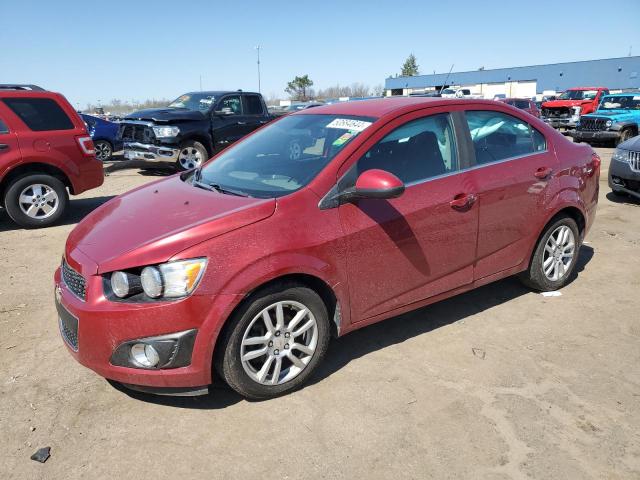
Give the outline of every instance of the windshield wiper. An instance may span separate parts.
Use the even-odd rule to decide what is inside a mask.
[[[240,191],[224,188],[223,189],[220,185],[211,183],[212,184],[202,182],[196,179],[194,175],[193,185],[200,188],[211,191],[216,191],[220,193],[233,195],[243,197],[250,197],[250,195]]]

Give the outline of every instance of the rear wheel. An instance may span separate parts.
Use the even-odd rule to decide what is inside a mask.
[[[529,287],[541,291],[552,291],[563,287],[568,281],[575,267],[580,247],[580,236],[578,227],[574,219],[563,214],[547,225],[536,247],[528,269],[520,275],[520,279]]]
[[[241,308],[233,317],[220,344],[216,367],[227,383],[240,394],[251,399],[266,399],[290,392],[304,384],[325,355],[330,337],[327,308],[317,293],[308,288],[292,284],[281,284],[268,287]]]
[[[16,223],[25,228],[37,228],[51,226],[61,217],[68,203],[68,194],[65,186],[58,178],[45,174],[32,174],[18,178],[11,183],[6,191],[4,202],[8,214]]]
[[[113,154],[113,150],[112,145],[108,142],[103,140],[99,140],[95,142],[95,150],[97,159],[104,162],[110,160]]]
[[[199,142],[190,140],[185,142],[180,146],[178,159],[176,163],[176,167],[180,171],[190,170],[199,167],[209,158],[207,150],[204,145]]]

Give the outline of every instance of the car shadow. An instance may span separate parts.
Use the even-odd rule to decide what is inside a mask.
[[[640,206],[640,199],[631,195],[623,195],[617,194],[613,192],[609,192],[606,194],[606,198],[613,203],[621,204],[625,204],[637,206]]]
[[[104,170],[106,176],[108,176],[115,172],[126,170],[137,170],[137,173],[143,176],[168,176],[176,173],[175,167],[172,163],[160,162],[151,163],[137,160],[123,160],[105,163]]]
[[[114,197],[114,195],[105,196],[77,199],[70,199],[69,204],[65,213],[60,220],[55,223],[52,227],[63,225],[69,225],[77,223],[94,210]],[[19,230],[23,228],[13,222],[5,211],[0,211],[0,232],[4,232],[14,230]],[[39,230],[46,230],[45,227]]]
[[[444,326],[458,322],[470,316],[504,303],[531,292],[514,277],[504,279],[416,310],[358,330],[331,341],[326,357],[308,383],[310,385],[322,381],[343,368],[354,360],[374,352],[430,332]],[[179,397],[161,396],[133,391],[121,385],[110,382],[117,389],[132,398],[150,403],[178,408],[201,409],[224,409],[245,399],[231,389],[219,378],[214,378],[214,382],[207,395],[196,397]],[[583,244],[570,283],[574,281],[593,257],[594,251],[590,246]]]

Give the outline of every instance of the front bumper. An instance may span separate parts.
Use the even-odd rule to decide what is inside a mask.
[[[167,162],[174,162],[178,160],[179,153],[179,149],[165,146],[160,146],[135,142],[124,142],[123,146],[125,159],[130,160],[158,161]]]
[[[571,133],[571,135],[574,139],[578,141],[610,141],[619,138],[620,132],[612,131],[608,130],[592,131],[588,131],[576,130]]]
[[[573,129],[577,126],[577,120],[570,117],[565,118],[549,117],[541,117],[542,120],[549,125],[554,128],[558,128]]]
[[[203,391],[212,381],[213,348],[224,319],[237,300],[236,295],[218,295],[214,297],[194,294],[181,300],[140,303],[112,302],[104,296],[101,276],[96,274],[97,266],[76,249],[73,253],[73,258],[67,258],[69,265],[86,279],[86,302],[74,295],[61,278],[60,268],[55,273],[56,303],[77,321],[75,342],[70,342],[68,332],[61,331],[63,342],[72,356],[81,364],[106,378],[123,384],[137,386],[148,391]],[[192,331],[198,331],[192,344],[188,346],[190,357],[181,367],[149,369],[118,365],[118,348],[134,340]]]
[[[608,176],[608,185],[614,192],[618,191],[627,193],[635,197],[640,199],[640,171],[636,171],[632,169],[629,163],[615,160],[612,160],[609,167]]]

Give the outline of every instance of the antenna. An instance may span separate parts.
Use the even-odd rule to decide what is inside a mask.
[[[454,64],[453,63],[445,79],[445,81],[441,87],[439,93],[440,95],[443,89],[444,89],[444,85],[446,85],[449,77],[453,68],[454,68]]]

